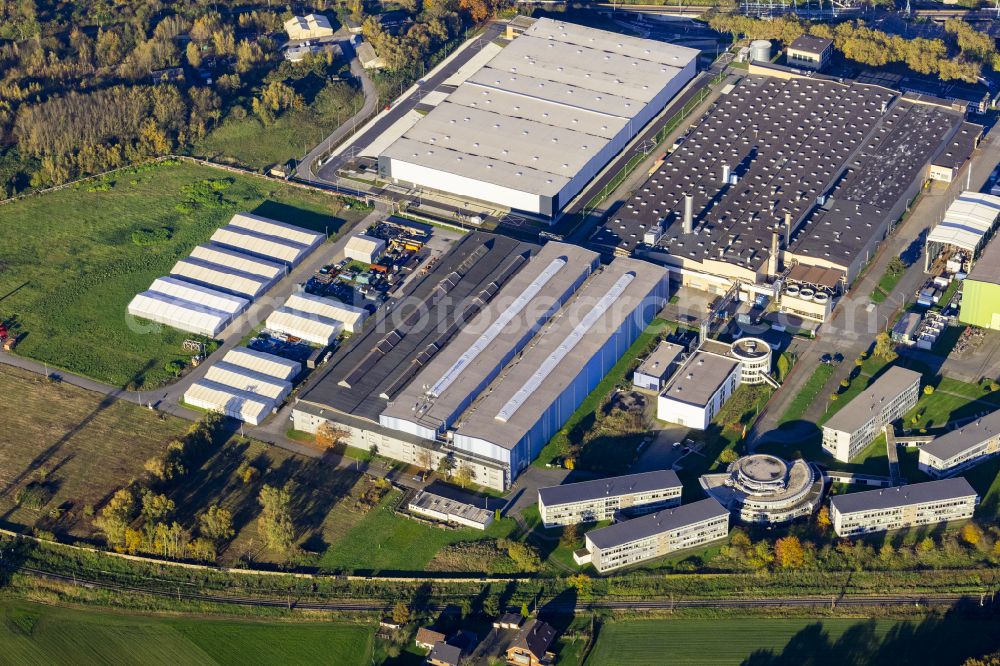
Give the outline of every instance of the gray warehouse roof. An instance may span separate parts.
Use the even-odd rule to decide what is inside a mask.
[[[456,430],[457,434],[484,440],[504,448],[513,449],[539,418],[622,324],[635,315],[635,310],[642,305],[667,277],[666,269],[638,260],[620,257],[591,277],[568,303],[542,330],[522,353],[461,417]]]
[[[542,488],[538,490],[540,500],[546,507],[587,501],[599,498],[641,493],[670,488],[680,488],[682,484],[674,470],[655,471],[580,482]]]
[[[831,498],[831,503],[836,510],[842,513],[851,513],[898,507],[974,496],[976,492],[964,477],[951,478],[877,490],[836,495]]]
[[[385,416],[415,421],[433,429],[450,424],[470,397],[482,390],[504,363],[527,344],[533,334],[570,296],[598,264],[598,254],[576,246],[550,241],[529,261],[519,263],[517,272],[504,283],[490,302],[457,333],[449,344],[431,359],[383,412]]]
[[[997,410],[973,422],[938,437],[920,448],[941,460],[947,460],[979,444],[1000,434],[1000,410]]]
[[[1000,284],[1000,242],[995,238],[987,244],[987,245],[979,259],[974,265],[972,271],[967,275],[967,280],[996,284]]]
[[[920,373],[898,366],[892,366],[861,393],[832,416],[822,427],[834,430],[852,433],[869,421],[873,414],[888,402],[897,397],[915,382],[919,385],[921,377]]]
[[[586,534],[587,538],[597,547],[604,550],[661,534],[718,517],[728,516],[729,511],[713,498],[703,500],[660,511],[644,516],[617,523],[607,527],[594,530]]]
[[[665,341],[661,341],[650,355],[646,357],[637,368],[636,372],[645,375],[662,379],[673,363],[678,360],[685,350],[683,346],[678,344]]]
[[[561,191],[587,162],[595,156],[699,55],[695,49],[647,40],[549,19],[537,20],[380,154],[384,157],[536,194],[552,196]]]
[[[735,369],[739,362],[733,358],[700,350],[692,355],[675,373],[661,393],[665,397],[696,406],[705,406],[719,388]]]
[[[964,122],[949,143],[933,161],[935,165],[953,168],[961,167],[971,156],[975,149],[977,140],[982,136],[984,127],[975,123]]]
[[[365,330],[336,352],[321,375],[302,392],[300,400],[376,422],[388,400],[381,395],[394,396],[435,352],[431,345],[437,343],[442,346],[457,332],[456,319],[468,312],[477,296],[490,289],[490,285],[513,263],[533,252],[538,246],[482,232],[474,232],[465,236],[442,257],[431,272],[415,281],[415,285],[389,310],[382,308]]]

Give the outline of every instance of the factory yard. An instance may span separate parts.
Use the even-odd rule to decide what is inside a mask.
[[[130,300],[199,244],[204,242],[237,211],[248,211],[321,232],[335,233],[345,224],[360,219],[365,213],[344,208],[337,199],[265,180],[187,163],[170,163],[133,168],[73,187],[4,205],[0,240],[0,320],[21,337],[15,353],[113,385],[154,387],[175,378],[174,362],[188,362],[192,353],[182,350],[182,343],[191,336],[170,328],[147,329],[145,324],[131,325],[125,309]]]

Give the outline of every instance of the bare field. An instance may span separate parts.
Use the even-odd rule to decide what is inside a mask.
[[[109,399],[70,385],[54,383],[23,370],[5,366],[0,369],[0,521],[82,536],[91,534],[90,520],[84,516],[84,507],[99,505],[106,495],[140,474],[147,459],[163,450],[171,438],[182,434],[190,424],[175,417],[162,418],[132,403]],[[17,498],[30,483],[41,489],[36,496],[49,499],[39,506],[17,505]],[[53,512],[61,509],[61,516]]]

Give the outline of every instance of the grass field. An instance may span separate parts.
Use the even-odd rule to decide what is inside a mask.
[[[423,570],[441,548],[453,543],[508,536],[516,527],[512,518],[494,522],[485,532],[470,528],[450,529],[434,527],[395,514],[393,508],[400,499],[401,492],[395,489],[387,495],[378,507],[364,514],[328,548],[319,561],[320,568],[327,571],[408,572]]]
[[[190,426],[186,421],[171,417],[161,420],[153,413],[127,402],[105,401],[95,394],[69,385],[53,383],[38,376],[12,367],[1,366],[0,374],[0,430],[3,434],[3,443],[0,447],[0,515],[3,521],[30,527],[39,524],[45,528],[82,536],[90,533],[90,521],[81,514],[85,506],[98,504],[110,492],[141,472],[144,461],[163,450],[171,438],[181,434]],[[18,491],[31,482],[42,482],[52,498],[40,508],[19,507],[16,502]],[[63,515],[54,521],[48,514],[55,507],[64,507]]]
[[[180,347],[187,334],[160,326],[153,330],[131,324],[125,310],[129,301],[198,244],[204,242],[237,211],[253,211],[280,220],[334,233],[342,226],[346,215],[355,220],[358,214],[342,211],[335,198],[254,177],[240,176],[207,167],[184,163],[142,167],[72,188],[25,199],[3,206],[0,230],[0,321],[9,322],[24,336],[16,353],[115,385],[140,384],[147,387],[163,384],[174,375],[164,364],[189,357]]]
[[[84,611],[19,602],[0,602],[0,644],[3,648],[2,662],[16,664],[160,664],[171,666],[179,664],[332,663],[345,666],[370,664],[373,632],[370,627],[345,623],[293,623],[234,621],[186,617],[161,617],[119,614],[91,609]]]
[[[928,619],[920,623],[881,619],[780,619],[747,617],[738,620],[690,619],[613,622],[601,626],[595,644],[585,663],[589,666],[633,665],[718,666],[742,664],[761,666],[802,664],[839,666],[845,664],[934,664],[938,666],[957,666],[970,656],[981,654],[996,647],[996,632],[989,621]]]
[[[834,366],[826,364],[817,366],[800,391],[791,402],[780,419],[780,424],[801,419],[808,407],[817,397],[834,372]]]

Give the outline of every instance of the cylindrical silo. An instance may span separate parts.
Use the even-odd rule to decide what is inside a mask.
[[[750,45],[750,62],[769,62],[771,58],[771,50],[772,46],[770,41],[766,40],[753,40]]]

